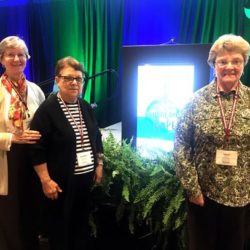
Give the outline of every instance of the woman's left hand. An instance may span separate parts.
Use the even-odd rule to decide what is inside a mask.
[[[103,175],[103,166],[102,164],[98,164],[96,168],[95,173],[94,179],[96,184],[99,184],[101,182]]]
[[[19,135],[13,134],[12,139],[12,143],[21,144],[35,144],[37,140],[39,140],[41,137],[41,133],[40,135],[39,131],[31,130],[28,129],[28,130],[23,131],[23,133]]]

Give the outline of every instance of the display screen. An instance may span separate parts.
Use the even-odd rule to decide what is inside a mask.
[[[173,150],[174,134],[178,114],[191,96],[194,88],[194,65],[176,64],[145,64],[143,65],[138,65],[137,94],[137,131],[136,144],[137,148],[142,155],[150,158],[158,156],[162,153]]]

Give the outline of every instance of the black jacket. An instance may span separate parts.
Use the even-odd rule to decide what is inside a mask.
[[[76,140],[74,131],[64,114],[57,99],[56,93],[46,99],[37,110],[31,123],[31,129],[40,131],[42,136],[38,143],[31,146],[31,156],[33,165],[35,165],[47,162],[48,170],[51,178],[57,182],[62,189],[66,189],[70,182],[70,178],[73,176],[76,157]],[[95,166],[97,165],[97,161],[96,157],[97,153],[102,153],[103,149],[100,130],[99,130],[95,116],[91,107],[86,101],[79,99],[82,113],[88,132],[92,148],[95,158]]]

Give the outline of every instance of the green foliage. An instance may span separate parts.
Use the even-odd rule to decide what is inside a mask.
[[[167,249],[169,237],[174,233],[177,240],[179,249],[186,249],[186,240],[185,229],[186,215],[183,191],[178,181],[175,176],[174,164],[174,160],[171,153],[166,154],[153,160],[146,159],[140,156],[138,152],[132,147],[130,142],[123,141],[122,143],[116,141],[111,133],[104,142],[104,149],[105,155],[104,159],[105,167],[104,177],[102,183],[94,188],[93,192],[98,211],[98,205],[105,205],[114,208],[116,212],[116,219],[118,224],[122,220],[126,221],[130,233],[136,235],[142,231],[146,234],[137,236],[141,238],[146,237],[149,235],[154,236],[155,241],[154,244],[157,249]],[[91,224],[94,232],[98,232],[98,226],[94,221],[94,217],[92,213],[91,218]],[[143,228],[147,230],[141,230]]]

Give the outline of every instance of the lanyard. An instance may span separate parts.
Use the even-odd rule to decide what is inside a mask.
[[[220,109],[221,117],[224,129],[224,131],[227,142],[229,142],[230,134],[232,126],[234,115],[235,117],[236,106],[237,102],[239,95],[238,97],[239,89],[239,83],[236,89],[236,93],[234,95],[233,103],[230,117],[229,122],[227,125],[225,114],[222,103],[221,99],[221,95],[220,95],[218,87],[218,83],[217,86],[217,90],[216,88],[217,94],[217,98]]]
[[[79,127],[76,121],[73,116],[68,107],[61,97],[59,93],[58,92],[58,96],[62,102],[67,111],[72,119],[80,134],[82,146],[83,146],[83,132],[82,119],[80,107],[79,100],[77,102],[78,106],[78,110],[80,121],[80,125]]]

